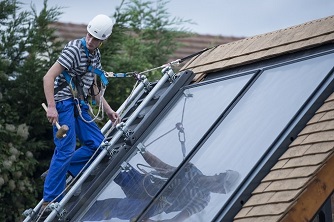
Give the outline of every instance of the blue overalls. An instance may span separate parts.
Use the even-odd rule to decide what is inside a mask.
[[[70,98],[56,103],[56,108],[59,114],[58,119],[60,125],[67,125],[69,128],[67,136],[59,139],[55,136],[58,130],[56,126],[53,127],[54,142],[56,147],[51,161],[50,166],[44,185],[44,192],[43,197],[44,201],[49,202],[54,201],[59,202],[62,198],[63,195],[59,197],[56,197],[63,192],[66,186],[66,174],[69,173],[74,177],[78,174],[98,148],[103,141],[104,137],[96,123],[92,119],[89,113],[89,106],[85,103],[80,103],[83,120],[79,114],[74,99]],[[76,149],[76,135],[82,144],[80,148]],[[98,76],[98,71],[101,75],[101,70],[94,70],[88,67],[88,71],[95,72]],[[86,50],[86,55],[88,52],[84,39],[82,43]],[[107,84],[106,79],[100,79]]]

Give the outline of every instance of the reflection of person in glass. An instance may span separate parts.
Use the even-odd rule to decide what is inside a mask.
[[[180,212],[171,219],[159,220],[160,221],[183,221],[192,215],[201,211],[207,206],[210,200],[210,192],[225,194],[231,191],[237,182],[239,175],[236,171],[229,170],[223,173],[211,176],[206,176],[192,164],[188,163],[184,168],[172,181],[164,191],[159,199],[155,200],[153,205],[145,214],[145,222],[154,222],[155,220],[149,218],[161,213]],[[97,200],[86,214],[82,221],[92,221],[107,220],[113,218],[117,218],[125,220],[136,221],[136,219],[146,207],[165,182],[164,178],[168,177],[174,172],[176,168],[165,163],[151,153],[147,151],[142,154],[145,160],[151,167],[155,169],[155,176],[148,173],[141,173],[132,167],[129,171],[120,172],[113,181],[120,185],[127,198],[111,198],[103,200]]]

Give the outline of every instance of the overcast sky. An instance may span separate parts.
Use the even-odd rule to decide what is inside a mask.
[[[185,24],[184,27],[193,32],[201,34],[217,35],[241,37],[247,37],[265,33],[292,26],[301,24],[312,20],[334,15],[334,0],[170,0],[166,7],[171,16],[193,21],[195,24]],[[80,24],[86,24],[97,14],[102,13],[111,16],[121,0],[96,0],[92,1],[74,0],[48,0],[48,7],[61,6],[63,13],[59,20],[63,22],[70,22]],[[27,8],[32,2],[38,11],[42,8],[43,0],[20,0],[27,3]]]

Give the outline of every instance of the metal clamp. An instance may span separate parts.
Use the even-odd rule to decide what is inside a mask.
[[[63,218],[66,213],[66,210],[61,208],[63,207],[57,202],[53,203],[52,203],[48,206],[51,210],[55,210],[57,213],[57,215],[60,221]]]
[[[34,213],[37,213],[32,210],[34,209],[30,208],[28,209],[27,209],[21,214],[26,217],[31,216],[29,217],[33,216]]]
[[[124,122],[122,122],[116,125],[116,129],[122,131],[123,133],[124,138],[125,136],[125,140],[129,140],[131,135],[134,133],[130,130],[126,130],[126,126]]]
[[[176,75],[170,65],[168,66],[167,66],[164,68],[163,68],[161,72],[164,74],[167,74],[169,77],[169,81],[172,82],[175,80],[176,76]]]
[[[121,167],[121,171],[124,172],[128,172],[132,169],[131,165],[126,162],[124,162],[119,166]]]
[[[145,75],[140,75],[139,81],[143,83],[146,94],[147,93],[150,91],[151,91],[152,87],[150,83]]]
[[[137,149],[139,153],[145,153],[146,151],[146,146],[144,144],[140,143],[137,145]]]

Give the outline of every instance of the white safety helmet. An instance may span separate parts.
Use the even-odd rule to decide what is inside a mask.
[[[87,31],[94,37],[100,40],[104,40],[108,38],[112,32],[112,29],[114,24],[113,20],[109,17],[105,15],[101,14],[99,14],[92,19],[87,26]]]

